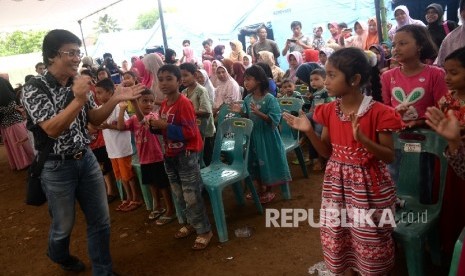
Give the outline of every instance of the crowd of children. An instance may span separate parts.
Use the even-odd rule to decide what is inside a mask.
[[[437,47],[450,31],[453,36],[462,29],[449,22],[443,23],[441,5],[433,4],[426,8],[427,27],[420,21],[410,18],[407,6],[400,6],[395,9],[396,25],[389,30],[391,41],[378,41],[376,19],[370,18],[367,22],[357,21],[354,25],[355,36],[351,36],[346,24],[328,23],[331,39],[326,42],[322,39],[323,26],[315,26],[313,38],[303,36],[301,22],[292,22],[293,37],[287,40],[283,52],[290,68],[284,73],[275,60],[280,54],[276,43],[266,38],[266,27],[257,28],[258,40],[245,51],[239,41],[230,41],[231,54],[225,59],[223,44],[214,47],[210,39],[202,43],[204,50],[199,59],[195,56],[188,40],[183,41],[183,57],[177,61],[175,51],[167,49],[165,55],[154,53],[131,59],[132,67],[122,71],[116,67],[110,53],[105,55],[104,67],[83,69],[80,73],[90,75],[95,82],[91,87],[97,103],[104,106],[118,88],[145,85],[139,99],[118,104],[104,123],[98,126],[87,125],[93,141],[91,146],[101,166],[105,178],[109,204],[116,198],[115,180],[122,184],[125,197],[116,209],[127,213],[143,205],[141,189],[133,170],[133,163],[140,164],[141,182],[149,187],[154,205],[148,217],[160,226],[176,220],[176,205],[182,226],[174,238],[184,238],[196,232],[197,236],[192,248],[198,250],[206,248],[213,236],[202,195],[199,157],[208,166],[212,155],[216,121],[221,109],[228,105],[229,111],[254,121],[249,158],[249,172],[257,184],[261,203],[270,203],[275,197],[271,187],[291,181],[291,175],[278,127],[282,118],[292,127],[304,133],[309,142],[309,160],[316,170],[324,170],[321,209],[348,210],[348,220],[353,219],[351,211],[357,209],[394,210],[396,198],[395,186],[398,176],[399,152],[393,150],[393,132],[409,128],[433,128],[450,142],[446,153],[455,170],[449,170],[441,220],[450,222],[442,230],[444,251],[449,254],[465,222],[463,199],[465,188],[463,159],[456,157],[464,154],[462,137],[465,124],[465,47],[444,54],[444,69],[432,65],[438,51]],[[388,274],[394,264],[393,227],[342,227],[331,225],[329,218],[322,216],[321,238],[326,266],[334,273]],[[434,158],[422,153],[421,161],[425,174],[417,176],[423,180],[422,202],[432,203]],[[298,116],[282,112],[276,97],[301,99],[304,110]],[[0,110],[16,108],[12,98],[1,97]],[[207,120],[203,133],[199,131],[197,120]],[[461,18],[465,18],[464,0],[460,4]],[[2,135],[6,138],[10,136],[4,129],[2,123]],[[447,29],[438,29],[437,24],[448,25]],[[374,219],[378,219],[379,212],[375,212]],[[18,146],[23,151],[29,148]]]

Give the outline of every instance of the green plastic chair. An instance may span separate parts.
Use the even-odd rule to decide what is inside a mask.
[[[453,254],[449,273],[449,276],[457,276],[457,275],[461,254],[465,254],[463,252],[463,244],[465,236],[465,228],[463,228],[463,229],[457,241],[456,241]]]
[[[205,141],[205,133],[207,125],[208,119],[210,118],[206,117],[200,117],[202,118],[197,118],[196,121],[198,127],[201,134],[201,136],[204,143]],[[204,156],[204,153],[203,148],[199,155],[199,160],[200,168],[202,168],[206,167],[203,156]]]
[[[213,152],[212,161],[208,167],[201,169],[201,174],[205,188],[209,194],[220,243],[228,241],[228,234],[223,203],[222,192],[224,188],[231,185],[235,193],[236,199],[240,205],[245,205],[244,194],[240,183],[244,179],[247,186],[251,191],[255,205],[261,215],[263,211],[259,198],[248,171],[248,158],[250,142],[250,137],[254,123],[251,120],[243,118],[232,118],[224,120],[222,124],[217,129],[217,133]],[[236,145],[241,144],[245,140],[246,142],[243,147],[234,147],[233,152],[233,162],[230,164],[226,164],[221,161],[221,148],[224,138],[224,134],[228,132],[234,133],[234,140]]]
[[[280,124],[281,134],[281,138],[284,144],[286,152],[287,153],[293,150],[298,158],[299,164],[303,173],[304,177],[308,178],[308,173],[303,154],[299,141],[299,131],[294,130],[289,126],[285,120],[281,120]],[[298,113],[302,108],[302,100],[295,98],[283,98],[278,100],[279,106],[283,112]]]
[[[424,260],[425,244],[428,243],[433,264],[440,265],[441,259],[439,233],[439,220],[442,203],[447,171],[447,161],[443,154],[446,147],[447,143],[444,139],[434,132],[430,130],[415,130],[411,131],[394,134],[395,149],[400,149],[402,153],[400,163],[399,179],[397,185],[397,196],[405,201],[405,207],[397,210],[395,215],[396,227],[394,230],[394,238],[403,245],[407,261],[408,271],[410,276],[421,276],[426,275],[424,268]],[[427,152],[435,155],[440,160],[440,184],[438,201],[433,204],[424,204],[420,203],[420,191],[421,183],[419,183],[420,167],[420,152]]]
[[[234,139],[230,137],[226,137],[228,138],[223,139],[222,147],[221,148],[221,152],[223,156],[226,163],[232,163],[233,156],[233,152],[235,145]],[[225,119],[230,118],[241,118],[240,114],[233,112],[230,111],[230,108],[228,104],[223,104],[220,108],[218,112],[217,120],[217,124],[218,126],[222,124]]]

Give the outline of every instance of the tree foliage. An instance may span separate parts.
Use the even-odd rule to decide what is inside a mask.
[[[121,31],[121,29],[118,25],[118,24],[117,20],[112,18],[107,14],[104,15],[99,17],[97,21],[95,22],[96,26],[95,25],[94,30],[99,34],[104,33],[108,33],[112,32]]]
[[[138,30],[143,29],[151,29],[159,18],[159,13],[158,9],[153,9],[145,13],[139,15],[137,18],[134,29]]]
[[[32,53],[41,51],[43,39],[47,32],[45,31],[16,31],[11,33],[5,33],[0,36],[0,56],[8,56],[12,55]]]

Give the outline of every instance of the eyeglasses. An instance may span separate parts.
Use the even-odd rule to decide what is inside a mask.
[[[74,57],[78,57],[80,59],[85,55],[78,50],[72,50],[70,51],[57,51],[60,53],[68,55],[68,57],[72,58]]]

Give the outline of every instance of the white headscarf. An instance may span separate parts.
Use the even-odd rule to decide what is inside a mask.
[[[397,30],[398,29],[406,25],[412,25],[410,24],[418,25],[426,27],[426,25],[420,20],[413,19],[410,17],[408,8],[404,5],[398,5],[394,10],[394,14],[395,14],[397,10],[401,10],[406,14],[407,18],[407,19],[404,23],[400,24],[397,21],[397,25],[392,27],[389,31],[388,33],[391,40],[392,42],[392,39]]]
[[[198,69],[197,71],[201,73],[203,75],[205,82],[200,84],[206,88],[208,92],[209,98],[212,104],[213,105],[215,98],[215,88],[214,88],[212,83],[208,76],[208,73],[203,69]]]

